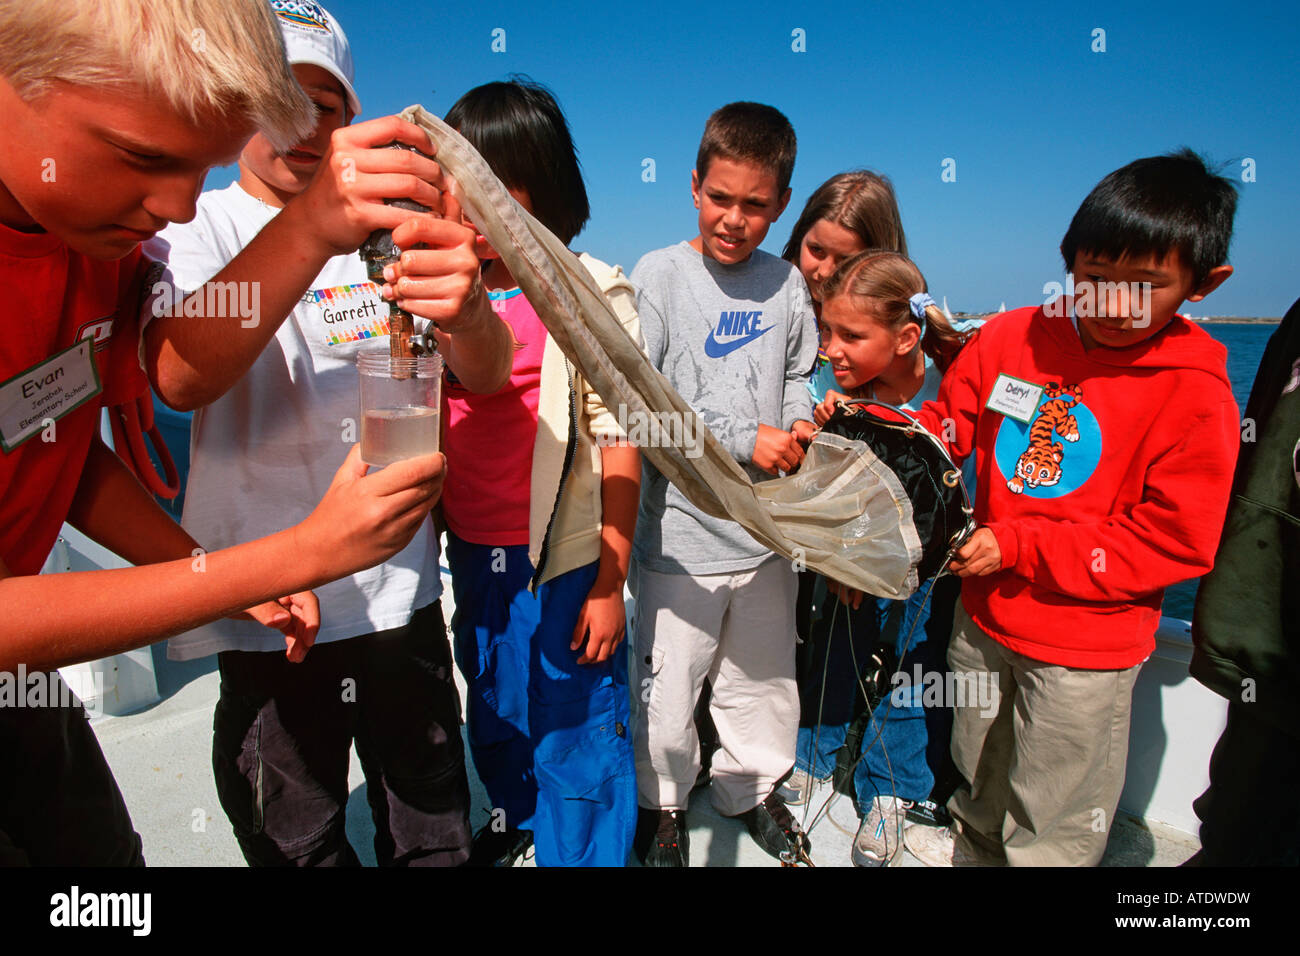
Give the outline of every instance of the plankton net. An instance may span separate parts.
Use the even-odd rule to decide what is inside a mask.
[[[971,528],[969,504],[957,470],[938,441],[909,419],[891,419],[861,406],[843,407],[814,439],[797,473],[755,484],[701,421],[697,423],[703,453],[689,458],[682,447],[643,447],[639,449],[693,504],[709,515],[736,521],[763,545],[795,562],[855,588],[882,597],[905,598],[942,563],[942,558]],[[457,132],[417,104],[399,114],[425,130],[436,145],[436,161],[453,180],[450,191],[504,261],[556,343],[609,405],[623,404],[627,420],[657,418],[662,412],[693,419],[696,413],[651,364],[615,316],[599,286],[574,254],[510,196],[482,157]]]

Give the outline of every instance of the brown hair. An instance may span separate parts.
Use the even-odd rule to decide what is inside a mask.
[[[823,285],[823,302],[842,295],[875,300],[887,327],[896,332],[913,322],[924,327],[920,346],[941,371],[946,371],[970,335],[954,329],[945,315],[935,304],[926,306],[924,324],[912,313],[910,301],[912,296],[928,291],[925,280],[917,266],[905,256],[889,251],[869,250],[844,261],[836,271]]]
[[[867,249],[889,250],[906,256],[907,252],[905,236],[894,190],[887,177],[867,170],[855,170],[835,175],[822,184],[809,198],[783,250],[782,259],[798,264],[801,244],[808,231],[820,220],[829,220],[856,234]]]
[[[701,182],[706,177],[709,164],[715,157],[752,163],[772,172],[777,177],[779,194],[783,195],[788,188],[793,171],[797,147],[795,132],[786,116],[773,107],[753,102],[742,101],[729,104],[718,109],[708,118],[697,155],[696,171]]]

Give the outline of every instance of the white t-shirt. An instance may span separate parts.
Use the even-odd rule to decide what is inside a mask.
[[[355,357],[359,347],[387,336],[387,305],[367,278],[361,258],[356,253],[332,258],[243,378],[218,400],[193,414],[190,467],[182,524],[203,547],[214,550],[255,539],[296,525],[314,509],[359,434],[359,396]],[[437,540],[427,520],[407,547],[384,564],[316,588],[322,614],[317,644],[403,626],[414,612],[441,597]],[[196,289],[222,269],[279,211],[250,196],[237,184],[201,195],[195,220],[169,226],[145,248],[149,255],[167,262],[180,289]],[[226,650],[284,651],[283,635],[250,621],[221,620],[170,640],[168,658],[187,660]]]

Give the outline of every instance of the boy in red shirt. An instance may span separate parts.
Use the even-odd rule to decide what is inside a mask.
[[[1061,246],[1074,294],[997,317],[979,331],[946,375],[939,396],[916,416],[960,458],[976,454],[978,531],[957,552],[949,569],[965,578],[948,657],[953,674],[984,684],[1000,707],[956,706],[951,753],[968,784],[949,801],[956,832],[925,827],[908,829],[904,845],[929,865],[1094,865],[1101,860],[1124,780],[1132,689],[1140,666],[1154,649],[1164,587],[1209,571],[1227,506],[1240,423],[1227,376],[1224,347],[1175,312],[1184,301],[1200,301],[1232,274],[1226,262],[1236,201],[1234,186],[1187,151],[1139,160],[1103,178],[1078,210]]]
[[[318,603],[308,589],[386,560],[408,543],[442,489],[443,457],[411,459],[369,476],[355,448],[309,518],[274,535],[207,555],[166,515],[98,437],[101,408],[145,394],[138,318],[158,294],[160,270],[142,256],[138,245],[168,222],[189,220],[206,170],[232,160],[257,128],[286,149],[313,129],[316,113],[287,66],[278,23],[264,0],[197,0],[181,5],[112,0],[73,8],[48,0],[0,5],[0,271],[8,295],[0,319],[0,483],[0,674],[25,697],[22,705],[0,700],[0,865],[122,865],[142,862],[140,843],[94,736],[53,668],[124,651],[249,607],[256,620],[285,632],[293,659],[302,659],[319,625]],[[497,365],[508,375],[510,338],[480,292],[472,231],[459,225],[459,211],[433,187],[443,181],[435,163],[400,150],[372,149],[396,138],[432,153],[425,133],[391,117],[354,127],[330,145],[330,176],[318,176],[295,213],[217,278],[254,284],[266,316],[284,316],[330,249],[355,248],[370,230],[389,227],[404,248],[422,240],[434,249],[407,253],[392,282],[402,295],[417,275],[422,298],[403,305],[453,331],[501,339]],[[38,574],[64,520],[133,563],[148,567],[43,576]],[[385,206],[383,195],[406,195],[447,213],[446,222]],[[227,339],[202,345],[225,356],[238,332],[203,311],[199,290],[198,324],[231,331]],[[237,377],[247,366],[232,359],[226,372]]]

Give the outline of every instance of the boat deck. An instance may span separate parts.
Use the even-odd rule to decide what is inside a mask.
[[[160,701],[139,713],[98,719],[93,724],[144,844],[145,859],[153,866],[244,866],[244,862],[216,794],[211,769],[212,717],[219,685],[215,656],[185,663],[166,660],[162,644],[152,648]],[[706,790],[696,790],[689,815],[692,866],[775,866],[779,864],[754,845],[740,822],[719,816],[711,807]],[[1193,835],[1121,813],[1111,835],[1104,866],[1177,866],[1200,848]],[[849,799],[837,796],[809,834],[816,866],[850,866],[849,852],[857,822]],[[353,752],[347,820],[348,838],[364,864],[374,865],[373,833],[360,765]],[[474,828],[488,822],[491,804],[471,765],[469,771]],[[832,793],[825,784],[813,796],[808,808],[794,808],[797,820],[810,821]],[[904,853],[901,866],[923,865]]]

